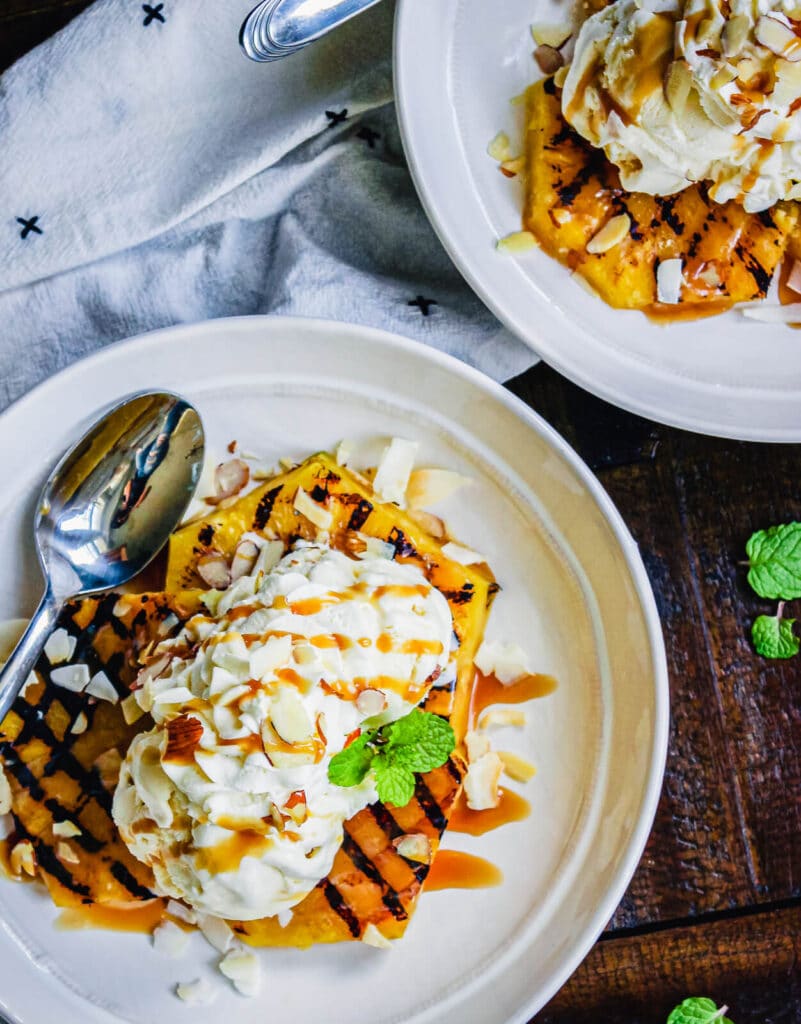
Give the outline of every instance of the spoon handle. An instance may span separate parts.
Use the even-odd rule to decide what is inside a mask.
[[[38,659],[42,649],[57,620],[60,606],[49,588],[44,595],[27,628],[10,657],[0,671],[0,722],[4,719]]]
[[[240,35],[240,43],[247,56],[258,62],[272,61],[293,53],[372,6],[380,0],[262,0],[245,19]]]

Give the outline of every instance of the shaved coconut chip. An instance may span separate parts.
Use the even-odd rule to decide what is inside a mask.
[[[195,700],[194,695],[191,690],[184,686],[180,686],[167,689],[153,696],[153,705],[170,704],[183,704]]]
[[[496,249],[501,252],[518,253],[526,252],[539,247],[539,244],[535,235],[531,231],[523,230],[511,233],[499,239],[496,243]]]
[[[16,843],[12,849],[9,857],[9,861],[12,872],[17,875],[23,872],[31,876],[36,875],[36,867],[35,852],[32,844],[29,839],[24,839]]]
[[[198,927],[208,942],[219,952],[225,954],[230,948],[234,941],[234,933],[224,919],[206,914],[198,914]]]
[[[70,733],[74,735],[80,735],[84,733],[88,726],[88,719],[85,713],[82,710],[76,717],[70,729]]]
[[[56,854],[59,859],[65,863],[74,864],[80,863],[80,858],[76,852],[66,843],[62,841],[57,844],[56,850]]]
[[[393,840],[393,844],[399,855],[408,860],[430,865],[432,857],[431,843],[428,837],[422,833],[411,833]]]
[[[531,32],[534,42],[538,45],[546,45],[558,49],[569,39],[572,33],[571,25],[565,23],[557,24],[548,24],[536,23],[531,25]]]
[[[486,562],[486,558],[479,553],[462,545],[452,542],[447,542],[441,549],[446,558],[466,566]]]
[[[660,261],[656,271],[657,297],[659,302],[667,304],[679,304],[681,295],[683,263],[682,258],[673,258]]]
[[[485,640],[474,657],[474,663],[483,675],[494,675],[503,685],[510,685],[522,676],[529,673],[527,656],[521,647],[516,644]]]
[[[254,566],[259,553],[259,548],[252,540],[242,540],[236,547],[230,568],[230,575],[233,582],[241,577],[250,573]]]
[[[254,953],[238,949],[230,952],[218,964],[219,971],[229,979],[239,993],[250,998],[258,993],[260,986],[260,962]]]
[[[215,493],[214,497],[205,499],[210,503],[216,503],[238,494],[249,483],[250,470],[246,462],[240,459],[232,459],[217,466],[214,473]]]
[[[465,740],[468,762],[472,763],[480,759],[480,758],[491,751],[491,745],[489,739],[481,733],[475,730],[471,730],[466,733]]]
[[[548,45],[538,45],[534,51],[533,56],[541,71],[546,75],[551,75],[564,65],[564,59],[559,50],[552,46]]]
[[[506,132],[499,131],[488,145],[487,152],[490,157],[499,162],[512,158],[512,153],[509,136]]]
[[[343,439],[338,444],[335,451],[335,461],[341,466],[346,466],[352,456],[354,446],[353,442],[347,439]]]
[[[77,642],[77,638],[69,634],[65,628],[58,628],[48,638],[44,646],[44,651],[51,665],[56,665],[70,660],[74,653]]]
[[[115,704],[119,702],[119,694],[104,671],[100,670],[94,675],[86,688],[85,692],[99,699]]]
[[[294,508],[321,530],[329,530],[333,522],[333,514],[327,509],[315,502],[307,492],[302,488],[298,488],[293,504]]]
[[[536,774],[536,770],[535,766],[520,756],[510,752],[500,751],[497,753],[503,764],[504,770],[507,775],[514,780],[520,782],[527,782]]]
[[[504,766],[500,757],[494,751],[489,751],[470,764],[464,780],[464,790],[468,807],[473,810],[483,810],[498,806],[500,799],[498,784]]]
[[[373,483],[373,489],[376,495],[381,501],[394,503],[405,508],[405,498],[418,448],[418,443],[400,438],[393,438],[381,457]]]
[[[73,664],[53,669],[50,674],[51,681],[55,684],[72,692],[81,692],[88,686],[91,676],[88,666],[84,664]]]
[[[67,820],[55,822],[52,827],[52,831],[55,836],[66,838],[72,838],[76,836],[82,835],[82,831],[74,822]]]
[[[478,725],[480,729],[486,729],[498,727],[521,727],[525,725],[527,721],[527,717],[524,711],[513,709],[506,709],[494,708],[485,712],[479,720]]]
[[[368,923],[361,937],[362,942],[373,947],[383,949],[390,949],[392,944],[379,930],[373,923]]]
[[[0,815],[4,815],[10,812],[13,802],[13,797],[9,782],[4,767],[0,763]]]
[[[208,980],[204,978],[199,978],[191,982],[185,983],[178,983],[175,990],[178,997],[183,1001],[191,1005],[203,1005],[208,1004],[216,998],[217,993],[212,987]]]
[[[166,637],[172,633],[179,624],[179,619],[174,613],[170,613],[159,625],[157,632],[160,637]]]
[[[393,560],[396,552],[394,545],[379,538],[363,535],[358,535],[364,540],[365,548],[361,555],[362,558],[383,558],[387,560]]]
[[[280,927],[285,928],[291,921],[293,916],[293,912],[292,908],[285,908],[276,915]]]
[[[121,701],[120,705],[126,725],[131,725],[140,719],[145,713],[137,701],[136,694],[130,694]]]
[[[411,509],[419,509],[445,500],[461,488],[473,482],[471,478],[447,469],[425,468],[411,472],[406,493],[407,506]]]
[[[166,912],[170,915],[191,925],[197,924],[198,917],[195,911],[176,900],[170,899],[166,906]]]
[[[160,955],[172,958],[178,958],[185,952],[190,938],[189,934],[172,921],[167,920],[159,924],[152,933],[152,942],[154,950]]]
[[[100,775],[101,783],[107,790],[111,790],[115,788],[119,780],[119,776],[122,760],[119,750],[112,748],[99,755],[95,760],[93,765]]]
[[[380,713],[387,707],[387,699],[385,694],[379,690],[371,689],[366,689],[361,691],[356,699],[356,706],[360,713],[366,717],[371,717]]]
[[[703,269],[697,272],[695,276],[710,288],[715,288],[722,284],[722,282],[718,268],[714,262],[710,262],[703,264]]]
[[[197,571],[201,578],[209,587],[219,590],[227,588],[231,581],[231,573],[227,559],[218,553],[203,556],[197,560]]]
[[[798,294],[801,294],[801,261],[794,259],[785,283],[790,289]]]
[[[417,509],[409,512],[409,517],[434,538],[439,541],[444,540],[447,536],[447,529],[444,520],[439,517],[421,509]]]
[[[0,841],[6,840],[12,835],[16,828],[16,821],[14,817],[11,813],[6,813],[1,815],[0,816]]]
[[[740,312],[747,318],[768,323],[785,323],[792,324],[801,322],[801,303],[794,303],[782,306],[760,303],[754,305],[741,308]]]

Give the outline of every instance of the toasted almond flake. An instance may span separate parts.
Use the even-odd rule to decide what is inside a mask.
[[[422,509],[416,509],[409,512],[409,517],[423,529],[438,541],[444,541],[447,537],[447,528],[443,519],[429,512]]]
[[[425,864],[431,864],[432,854],[430,839],[424,833],[412,833],[393,839],[393,844],[398,854],[408,860]]]
[[[553,75],[557,70],[563,66],[565,62],[563,57],[559,50],[554,47],[547,45],[538,45],[534,51],[533,56],[539,68],[544,75]]]
[[[365,689],[359,693],[355,703],[358,710],[364,717],[371,717],[384,711],[387,705],[387,699],[385,694],[379,690],[371,689]]]
[[[381,949],[391,949],[392,944],[379,930],[373,923],[368,923],[364,930],[361,937],[361,941],[366,944]]]
[[[256,954],[239,949],[235,949],[228,953],[220,962],[218,966],[221,973],[229,979],[239,993],[247,997],[253,997],[258,994],[260,986],[260,965]]]
[[[234,933],[224,919],[215,916],[206,914],[198,914],[198,927],[211,946],[224,955],[231,947],[234,941]]]
[[[759,303],[755,305],[742,307],[740,312],[747,318],[768,323],[785,323],[790,324],[801,323],[801,303],[793,303],[785,305],[776,305],[765,303]]]
[[[230,567],[226,558],[222,554],[214,553],[200,557],[197,561],[197,571],[201,578],[209,587],[219,590],[227,588],[231,581]]]
[[[513,155],[511,148],[509,136],[506,132],[499,131],[491,141],[487,148],[488,155],[500,163],[505,160],[510,159]]]
[[[235,458],[220,464],[216,467],[214,474],[215,495],[205,500],[210,503],[218,503],[239,494],[249,481],[250,475],[250,467],[241,459]]]
[[[5,771],[4,766],[0,762],[0,815],[8,814],[11,810],[13,803],[13,796],[8,778]]]
[[[681,258],[672,258],[660,261],[656,272],[657,298],[659,302],[667,304],[678,304],[681,296],[683,262]]]
[[[627,213],[622,213],[611,218],[588,242],[586,246],[587,252],[594,255],[605,253],[621,243],[628,235],[631,224],[631,219]]]
[[[489,751],[468,765],[468,770],[464,779],[464,788],[467,805],[472,810],[483,810],[498,806],[500,800],[499,781],[503,768],[503,763],[497,753],[493,751]]]
[[[70,733],[73,735],[80,735],[84,733],[88,726],[88,720],[86,715],[82,710],[76,717],[70,729]]]
[[[126,725],[131,725],[140,719],[144,714],[143,710],[136,699],[136,695],[132,693],[119,702]]]
[[[50,678],[53,683],[72,692],[81,692],[86,689],[90,681],[91,675],[87,665],[80,663],[55,668],[50,673]]]
[[[504,685],[510,685],[529,672],[528,661],[525,651],[517,644],[485,640],[474,657],[474,663],[483,675],[493,675]]]
[[[59,842],[56,847],[56,854],[59,859],[65,863],[74,864],[80,863],[80,858],[76,852],[65,842]]]
[[[63,838],[71,838],[82,835],[82,830],[73,822],[69,820],[64,820],[59,822],[55,822],[52,827],[52,831],[54,835]]]
[[[235,550],[230,569],[231,580],[235,581],[241,577],[250,573],[252,570],[259,554],[259,548],[252,540],[244,539],[239,542]]]
[[[473,482],[472,478],[463,475],[448,469],[430,468],[421,468],[413,471],[410,475],[406,493],[407,507],[413,510],[422,509],[446,500],[459,490]]]
[[[569,70],[569,66],[565,65],[556,71],[553,78],[554,83],[557,88],[562,89],[566,80]]]
[[[527,719],[526,713],[520,710],[508,708],[490,708],[481,715],[477,726],[482,730],[494,728],[511,727],[521,727],[525,726]]]
[[[119,780],[119,774],[122,762],[122,758],[117,748],[111,748],[98,756],[94,762],[94,766],[99,773],[102,785],[108,790],[113,790],[116,786]]]
[[[504,772],[512,779],[519,782],[527,782],[536,774],[536,770],[535,766],[517,754],[505,751],[499,751],[498,755],[503,763]]]
[[[44,651],[51,665],[57,665],[69,661],[73,656],[78,639],[70,634],[62,627],[55,630],[48,638],[44,646]]]
[[[153,698],[153,705],[159,705],[183,704],[195,700],[195,695],[185,686],[176,686],[156,693]]]
[[[469,730],[465,736],[465,741],[468,763],[473,763],[491,751],[491,744],[489,738],[481,732],[477,730]]]
[[[36,873],[36,865],[35,852],[31,841],[27,839],[23,839],[15,844],[10,853],[9,860],[11,869],[14,874],[19,875],[23,872],[33,877]]]
[[[761,15],[756,24],[755,33],[757,41],[778,56],[790,62],[797,62],[801,60],[801,41],[787,24],[770,15]]]
[[[99,699],[115,704],[119,702],[119,694],[104,671],[99,670],[91,679],[86,689],[86,693]]]
[[[373,489],[379,500],[405,507],[405,497],[419,445],[415,442],[395,437],[384,451],[379,462],[373,483]]]
[[[454,542],[447,542],[441,548],[442,552],[445,557],[462,565],[468,566],[487,562],[485,556],[474,550]]]
[[[497,251],[512,253],[523,253],[539,247],[539,243],[533,233],[526,230],[511,233],[497,241],[496,246]]]
[[[572,29],[570,25],[566,23],[536,23],[531,25],[531,32],[534,42],[538,45],[544,45],[559,49],[569,39],[572,34]]]
[[[178,958],[185,952],[189,942],[190,934],[172,921],[166,920],[156,926],[152,934],[152,944],[155,951],[161,956],[172,958]]]
[[[176,900],[170,899],[165,907],[167,914],[180,920],[187,924],[192,925],[197,924],[198,917],[196,912],[182,903]]]
[[[198,978],[190,982],[183,982],[176,985],[176,995],[183,1001],[191,1005],[206,1005],[212,1002],[216,997],[217,993],[206,978]]]
[[[298,488],[293,504],[295,509],[321,530],[329,530],[333,522],[333,515],[331,511],[314,501],[308,493],[302,488]]]
[[[727,19],[721,34],[721,39],[724,56],[729,57],[739,54],[747,40],[750,32],[750,19],[745,15],[735,15]]]

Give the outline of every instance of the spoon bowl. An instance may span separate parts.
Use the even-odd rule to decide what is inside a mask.
[[[44,596],[32,620],[0,674],[0,721],[4,717],[30,672],[66,600],[120,587],[141,572],[163,547],[191,501],[202,468],[204,453],[203,427],[197,411],[183,399],[166,391],[132,395],[105,414],[58,463],[43,486],[34,521],[36,545],[46,584]]]

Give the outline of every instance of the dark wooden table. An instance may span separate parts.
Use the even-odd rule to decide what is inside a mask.
[[[672,695],[672,727],[665,785],[652,836],[635,877],[602,938],[579,970],[537,1019],[540,1024],[662,1024],[672,1006],[686,996],[704,994],[728,1004],[735,1024],[791,1024],[801,1017],[801,662],[771,663],[754,656],[747,637],[750,621],[767,607],[750,592],[739,564],[747,536],[758,527],[801,517],[801,446],[759,446],[706,438],[659,426],[619,411],[589,396],[541,364],[508,385],[557,428],[598,474],[638,540],[657,597],[667,645]],[[0,71],[88,6],[86,0],[0,0]]]

